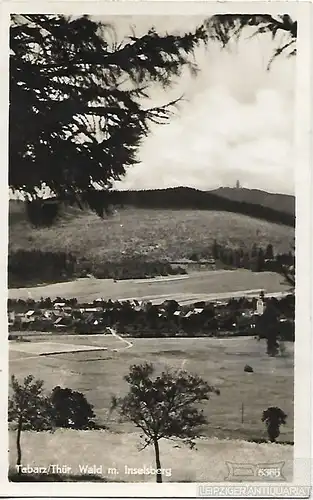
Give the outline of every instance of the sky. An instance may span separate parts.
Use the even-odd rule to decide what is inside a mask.
[[[195,78],[187,71],[166,92],[155,85],[150,90],[149,106],[163,104],[182,95],[184,99],[168,124],[152,126],[150,135],[145,139],[138,154],[139,164],[129,168],[123,180],[114,184],[116,189],[150,189],[177,186],[187,186],[205,190],[225,186],[235,186],[237,178],[243,187],[260,189],[294,195],[293,141],[295,58],[278,57],[268,72],[267,67],[270,58],[278,44],[267,35],[259,35],[250,39],[251,31],[246,31],[241,39],[226,50],[214,42],[210,42],[207,48],[196,49],[195,58],[200,71]],[[114,16],[116,17],[101,19],[113,23],[120,39],[129,34],[131,25],[138,36],[153,26],[160,32],[182,32],[193,29],[202,19],[184,16],[166,17]]]

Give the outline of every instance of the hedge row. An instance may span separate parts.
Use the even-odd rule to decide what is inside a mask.
[[[93,261],[85,259],[78,259],[74,254],[63,252],[43,252],[39,250],[18,250],[9,254],[8,263],[8,281],[9,287],[18,287],[29,286],[41,283],[46,283],[64,281],[81,277],[85,277],[90,274],[97,278],[112,279],[137,279],[178,274],[186,274],[186,270],[179,267],[173,268],[168,262],[158,261],[151,262],[140,258],[125,259],[119,262],[99,261]]]

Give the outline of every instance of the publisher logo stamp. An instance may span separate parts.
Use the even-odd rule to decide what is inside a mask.
[[[228,470],[228,474],[225,478],[226,481],[280,481],[287,481],[283,474],[283,469],[285,462],[281,462],[256,464],[225,462]]]

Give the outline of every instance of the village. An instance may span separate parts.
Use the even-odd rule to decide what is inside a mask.
[[[144,300],[105,300],[98,298],[91,303],[79,304],[76,299],[42,299],[36,302],[30,299],[26,300],[8,300],[8,309],[10,338],[15,339],[13,332],[41,332],[83,334],[107,333],[107,327],[113,327],[122,335],[136,337],[196,336],[243,336],[260,335],[258,325],[268,305],[275,309],[275,313],[279,324],[279,336],[285,340],[294,340],[294,294],[286,294],[278,298],[274,296],[265,297],[264,292],[260,291],[259,297],[245,297],[211,301],[202,301],[191,304],[181,305],[175,300],[165,300],[162,304],[157,304]]]

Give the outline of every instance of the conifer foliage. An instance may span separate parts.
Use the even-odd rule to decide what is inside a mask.
[[[273,52],[272,56],[268,63],[268,70],[276,57],[284,54],[288,57],[296,55],[296,45],[298,24],[296,20],[292,19],[289,14],[272,15],[264,13],[262,14],[221,14],[210,17],[205,23],[211,40],[215,40],[224,47],[228,46],[231,41],[238,40],[244,33],[247,34],[246,28],[250,28],[251,33],[251,37],[261,34],[270,34],[273,40],[277,42],[277,47]]]
[[[38,190],[47,187],[56,198],[87,205],[101,216],[105,204],[104,197],[95,197],[95,185],[103,189],[110,187],[113,181],[121,178],[128,167],[136,163],[138,147],[149,131],[149,126],[152,122],[163,124],[167,122],[177,101],[169,102],[159,107],[146,107],[143,103],[148,102],[150,86],[158,84],[165,88],[187,67],[194,73],[197,68],[191,57],[196,46],[207,41],[208,35],[204,25],[192,32],[180,35],[160,34],[153,28],[142,37],[133,35],[119,43],[112,26],[92,20],[88,16],[69,18],[62,15],[12,15],[10,33],[10,62],[9,185],[11,189],[20,191],[31,200],[38,198]]]

